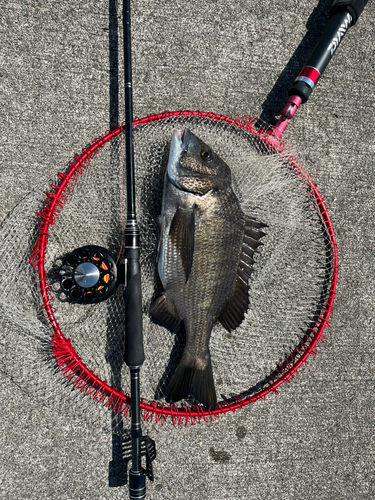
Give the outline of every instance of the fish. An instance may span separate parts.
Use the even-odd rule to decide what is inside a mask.
[[[227,164],[206,144],[188,129],[174,131],[172,138],[164,181],[161,215],[159,221],[161,228],[158,247],[157,266],[163,292],[151,303],[150,314],[153,321],[175,332],[184,325],[186,336],[186,342],[181,359],[169,383],[165,395],[167,401],[174,402],[193,396],[199,403],[208,408],[215,408],[217,401],[209,345],[212,329],[218,321],[230,332],[237,328],[242,322],[249,305],[249,280],[253,267],[255,250],[262,244],[259,240],[266,235],[262,230],[266,225],[244,214],[239,201],[232,188],[231,171]]]

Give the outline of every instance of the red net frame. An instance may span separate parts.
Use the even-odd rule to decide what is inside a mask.
[[[84,148],[81,154],[75,156],[74,162],[69,163],[68,173],[58,173],[59,183],[51,186],[51,190],[46,193],[47,197],[42,210],[36,214],[40,216],[39,227],[39,236],[30,257],[31,266],[38,268],[39,284],[45,311],[54,331],[51,341],[53,354],[57,365],[65,376],[78,391],[119,414],[126,415],[130,407],[130,395],[118,390],[98,377],[91,371],[77,354],[70,341],[61,331],[54,314],[56,310],[53,306],[53,297],[47,279],[47,274],[44,266],[49,236],[49,229],[55,222],[79,178],[89,166],[91,161],[104,145],[123,132],[124,127],[120,126],[113,131],[109,131],[101,138],[95,139],[89,148]],[[213,410],[206,410],[196,404],[191,408],[184,404],[180,409],[174,405],[164,405],[142,399],[140,405],[143,412],[144,420],[159,422],[163,425],[167,418],[171,417],[173,425],[206,422],[228,412],[233,412],[260,399],[264,400],[268,394],[273,393],[277,395],[279,386],[285,382],[290,382],[303,364],[308,365],[307,357],[317,354],[317,344],[324,341],[323,329],[330,326],[329,320],[333,305],[337,283],[337,248],[333,226],[323,199],[311,178],[298,164],[294,156],[289,155],[286,160],[296,176],[301,178],[308,188],[310,196],[315,203],[322,219],[333,255],[332,277],[327,300],[318,319],[305,337],[294,350],[274,371],[266,385],[256,393],[245,398],[237,397],[232,403],[222,402]],[[177,111],[157,114],[134,120],[133,127],[171,117],[187,116],[207,118],[228,123],[246,130],[276,153],[284,153],[284,143],[276,140],[263,129],[254,128],[255,119],[244,119],[197,111]]]

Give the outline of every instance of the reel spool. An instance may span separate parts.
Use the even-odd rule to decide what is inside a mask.
[[[112,296],[116,288],[117,282],[117,267],[113,254],[107,250],[98,246],[90,245],[81,247],[66,255],[59,273],[61,288],[68,298],[68,300],[75,303],[90,304],[102,302]]]

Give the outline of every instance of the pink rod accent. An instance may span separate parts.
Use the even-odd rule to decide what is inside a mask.
[[[274,126],[271,134],[280,140],[285,130],[287,125],[294,115],[301,104],[303,100],[298,96],[291,96],[286,103],[281,113],[281,116]]]

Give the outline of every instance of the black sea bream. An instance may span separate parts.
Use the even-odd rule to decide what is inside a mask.
[[[252,269],[254,250],[261,244],[259,240],[264,234],[260,229],[266,226],[245,215],[231,186],[231,172],[229,167],[205,144],[189,130],[175,131],[171,143],[169,160],[166,172],[162,204],[161,227],[158,256],[158,270],[164,293],[152,304],[150,313],[155,322],[175,331],[183,321],[186,333],[186,344],[179,364],[170,382],[166,395],[167,401],[178,401],[191,395],[206,407],[213,408],[217,402],[210,357],[209,342],[213,326],[218,320],[229,332],[240,325],[248,308],[249,279]]]

